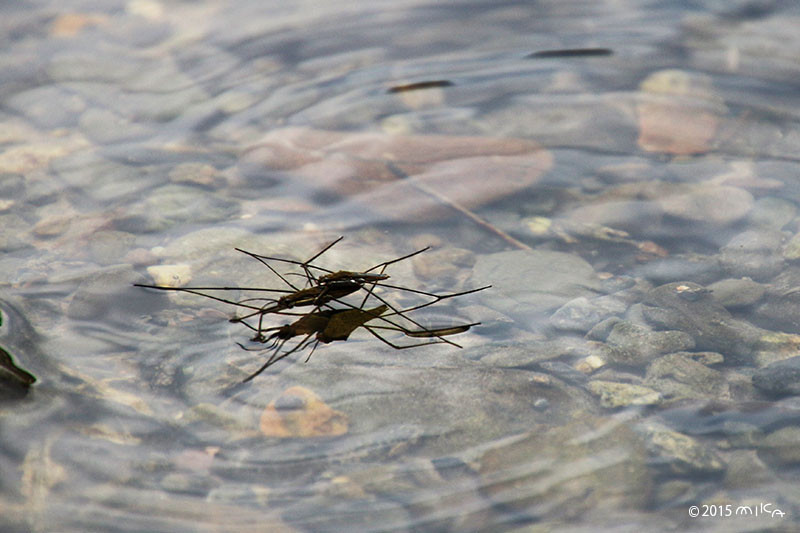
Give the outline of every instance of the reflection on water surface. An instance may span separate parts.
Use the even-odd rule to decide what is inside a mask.
[[[796,521],[798,350],[800,343],[798,221],[797,8],[780,2],[469,2],[163,2],[135,0],[102,5],[19,3],[3,9],[0,86],[0,280],[0,346],[39,380],[28,389],[2,381],[0,522],[4,531],[245,531],[629,529],[751,530],[790,528]],[[442,346],[396,351],[356,332],[346,343],[328,345],[307,364],[287,358],[248,384],[240,383],[260,361],[234,344],[240,332],[225,305],[188,294],[150,294],[132,284],[271,286],[277,279],[261,264],[236,255],[234,248],[302,260],[341,234],[348,238],[324,257],[325,269],[361,269],[430,245],[432,251],[392,266],[392,280],[439,295],[492,284],[488,291],[439,304],[420,320],[483,324],[457,337],[464,350]],[[786,515],[722,512],[770,507]],[[410,295],[394,295],[393,305],[409,307]]]

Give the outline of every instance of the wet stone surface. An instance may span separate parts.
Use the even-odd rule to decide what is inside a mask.
[[[776,362],[758,370],[752,377],[752,381],[754,386],[765,394],[772,396],[795,395],[800,394],[800,356]]]
[[[487,296],[487,304],[511,316],[534,316],[556,309],[568,301],[580,296],[591,296],[600,286],[591,265],[580,258],[569,254],[541,250],[543,251],[519,251],[505,252],[479,257],[474,269],[473,280],[477,283],[492,283],[493,289]]]
[[[735,319],[725,308],[713,301],[708,290],[697,284],[689,282],[676,282],[657,287],[648,294],[644,301],[643,313],[648,322],[659,328],[674,329],[687,333],[694,341],[697,348],[702,350],[717,351],[744,360],[752,356],[762,331],[746,322]]]

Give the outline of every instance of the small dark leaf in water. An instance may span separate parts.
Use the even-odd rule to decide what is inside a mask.
[[[26,386],[33,384],[36,380],[36,377],[24,370],[16,366],[10,354],[0,346],[0,373],[11,376],[22,384]]]
[[[581,57],[603,57],[613,55],[613,50],[606,48],[579,48],[577,49],[567,49],[545,50],[532,53],[526,56],[527,59],[538,58],[558,58]]]
[[[388,89],[388,93],[396,93],[407,92],[417,90],[422,90],[431,88],[448,87],[455,85],[451,81],[445,80],[432,80],[430,81],[424,81],[410,84],[394,86]]]

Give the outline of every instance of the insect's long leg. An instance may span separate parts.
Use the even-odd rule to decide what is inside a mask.
[[[401,257],[378,264],[365,271],[364,273],[368,273],[377,268],[381,267],[379,274],[384,274],[388,265],[410,258],[428,250],[431,247],[426,247]],[[369,296],[378,284],[379,279],[371,283],[371,288],[367,290],[367,294],[364,298],[361,304],[362,308],[366,303]],[[401,287],[397,287],[387,284],[380,284],[380,286],[391,288],[395,288],[406,289]]]
[[[408,317],[404,313],[410,310],[427,306],[427,305],[431,305],[438,300],[413,308],[400,310],[395,307],[383,298],[370,290],[370,294],[393,311],[387,316],[398,315],[407,320],[416,326],[424,330],[428,329],[412,318]],[[400,328],[400,326],[388,319],[383,315],[376,317],[376,318]],[[437,336],[443,342],[460,348],[459,345],[447,339]]]
[[[439,295],[428,293],[427,294],[435,299],[434,300],[423,304],[408,308],[402,310],[402,313],[398,313],[393,309],[393,312],[383,316],[391,316],[397,314],[406,317],[402,314],[407,312],[416,310],[430,306],[443,300],[470,294],[490,288],[491,284],[486,286],[461,292],[442,295]]]
[[[275,272],[274,268],[267,264],[266,261],[275,261],[300,266],[306,273],[306,277],[307,281],[313,284],[317,282],[317,277],[310,273],[310,269],[314,269],[327,274],[332,274],[334,271],[325,268],[299,261],[283,258],[261,255],[246,251],[236,248],[240,251],[257,259],[264,264],[274,272]],[[279,275],[288,285],[293,286],[292,284]]]
[[[480,322],[453,326],[452,326],[415,331],[400,327],[389,326],[371,325],[370,328],[383,329],[393,331],[399,331],[407,336],[420,338],[438,336],[452,335],[465,332],[469,330],[472,327],[480,324]]]
[[[312,348],[304,362],[305,363],[307,363],[309,361],[315,350],[319,345],[319,341],[317,341]]]
[[[267,262],[266,259],[272,259],[265,256],[261,256],[245,250],[238,248],[234,249],[249,256],[256,259],[265,266],[295,291],[299,291],[300,289],[296,287]]]
[[[309,264],[319,257],[345,237],[341,236],[329,244],[310,258],[302,262],[294,260],[257,254],[238,248],[236,250],[256,259],[266,266],[292,288],[296,290],[300,290],[292,284],[272,267],[267,261],[277,261],[296,265],[301,267],[306,274],[307,281],[313,284],[317,282],[317,278],[308,269],[313,268],[328,273],[332,273],[332,271]]]
[[[319,257],[328,250],[343,239],[345,236],[341,236],[335,240],[323,248],[323,249],[300,265],[305,273],[310,282],[316,283],[317,279],[310,273],[309,266],[311,262]]]
[[[252,291],[269,292],[285,294],[291,294],[297,291],[282,289],[271,289],[256,287],[242,287],[234,286],[212,287],[174,287],[135,283],[133,285],[138,287],[149,288],[167,291],[173,291],[184,292],[206,290],[231,291],[237,290],[242,291]],[[200,295],[206,296],[204,293]]]
[[[375,318],[392,325],[401,330],[406,329],[385,317],[387,316],[398,315],[425,331],[430,331],[412,318],[407,317],[404,313],[408,311],[428,306],[439,300],[437,300],[412,308],[400,310],[395,307],[380,296],[374,293],[371,288],[366,290],[382,303],[393,311],[387,315],[376,315]],[[361,307],[356,306],[347,302],[338,299],[337,302],[353,309],[362,309],[365,302],[362,302]],[[431,336],[439,337],[440,341],[460,348],[459,345],[432,332]],[[462,293],[456,293],[440,298],[442,299],[456,296]],[[471,291],[466,291],[465,294],[475,291]],[[430,294],[435,298],[437,295]]]
[[[385,271],[385,268],[389,265],[395,263],[405,260],[424,252],[430,249],[430,246],[429,246],[398,258],[378,264],[370,268],[362,273],[368,273],[378,268],[378,267],[382,267],[380,272],[382,275]]]
[[[443,342],[443,340],[437,340],[414,344],[405,346],[397,345],[391,342],[383,337],[373,330],[373,327],[364,325],[364,328],[368,331],[374,336],[389,346],[393,348],[398,350],[435,344],[439,344]],[[451,343],[460,348],[462,347],[456,343]]]
[[[163,287],[148,285],[137,284],[134,286],[163,290],[173,290],[179,292],[184,292],[201,296],[224,303],[244,308],[260,310],[262,308],[243,303],[218,297],[201,292],[192,288]],[[202,288],[204,290],[208,289]]]
[[[255,311],[240,317],[232,317],[229,321],[233,323],[237,323],[242,322],[247,319],[257,315],[261,315],[262,316],[266,314],[282,310],[284,308],[278,304],[276,304],[270,307],[265,307],[257,308],[252,306],[248,306],[252,309],[255,309]]]
[[[242,384],[250,381],[256,377],[270,366],[298,350],[315,334],[310,332],[304,339],[293,348],[279,355],[280,349],[283,345],[283,343],[281,343],[280,347],[274,351],[268,360],[255,372],[243,380]]]

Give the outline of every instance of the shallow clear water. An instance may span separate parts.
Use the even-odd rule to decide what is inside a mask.
[[[0,312],[0,345],[39,380],[28,389],[0,380],[0,523],[2,531],[527,531],[754,530],[793,529],[799,515],[796,356],[800,342],[798,225],[800,122],[797,105],[800,10],[785,2],[426,2],[422,1],[184,2],[133,0],[126,2],[11,3],[0,8]],[[240,381],[261,366],[265,354],[241,350],[249,335],[223,302],[132,287],[135,282],[287,288],[272,272],[234,248],[303,261],[342,234],[346,238],[314,262],[326,268],[360,270],[430,245],[432,250],[387,268],[396,284],[442,294],[492,284],[492,289],[437,304],[414,316],[426,324],[483,323],[454,338],[464,349],[441,345],[397,351],[360,329],[348,340],[300,351],[245,385]],[[384,295],[400,307],[417,306],[425,297],[387,289]]]

